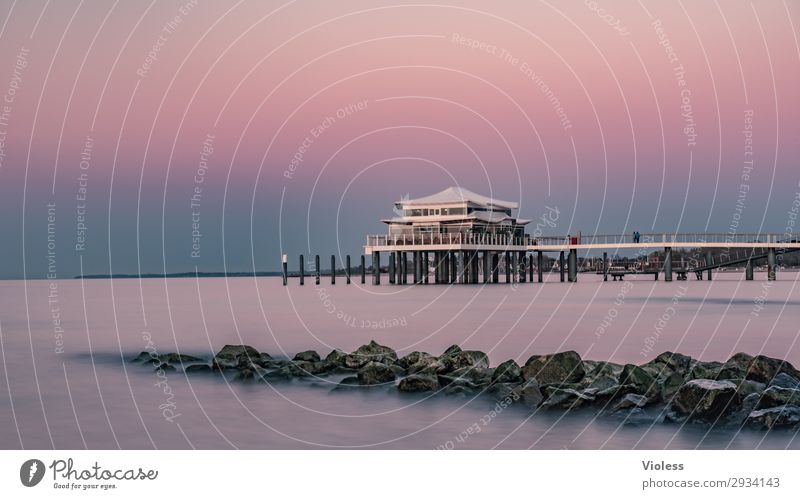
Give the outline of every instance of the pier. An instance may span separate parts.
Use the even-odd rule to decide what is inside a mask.
[[[459,187],[451,187],[434,195],[395,202],[395,217],[382,220],[388,227],[388,234],[367,235],[359,270],[363,285],[369,272],[373,285],[380,285],[384,273],[390,285],[419,284],[481,284],[543,282],[545,273],[558,272],[560,282],[576,283],[581,272],[602,274],[605,282],[610,277],[616,281],[632,275],[648,275],[664,281],[685,280],[694,273],[696,280],[713,279],[713,271],[728,267],[744,267],[745,280],[754,280],[754,265],[766,265],[767,280],[776,280],[778,255],[800,250],[800,239],[777,233],[666,233],[599,235],[570,235],[533,237],[525,232],[525,226],[531,221],[515,217],[516,203],[483,196]],[[320,284],[320,260],[317,254],[314,260],[315,283]],[[340,270],[349,285],[351,272],[349,254],[346,267]],[[336,283],[335,258],[331,256],[331,285]],[[304,284],[303,256],[300,255],[299,284]],[[287,282],[288,273],[285,254],[283,258],[283,283]],[[622,253],[635,253],[635,258],[624,257]]]

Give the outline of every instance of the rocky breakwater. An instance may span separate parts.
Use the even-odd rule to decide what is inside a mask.
[[[514,360],[508,360],[492,368],[486,353],[452,346],[439,356],[416,350],[400,358],[393,349],[373,341],[349,353],[335,349],[324,357],[312,350],[297,353],[293,358],[277,358],[246,345],[226,345],[209,360],[175,353],[154,356],[144,351],[131,361],[159,370],[222,376],[229,380],[271,383],[324,378],[334,385],[333,390],[374,389],[378,387],[400,392],[432,396],[490,397],[529,411],[593,411],[603,417],[616,418],[622,424],[700,424],[736,428],[800,430],[800,372],[791,364],[780,359],[739,353],[724,362],[703,362],[678,353],[665,352],[648,362],[640,365],[584,360],[574,351],[532,356],[521,366]]]

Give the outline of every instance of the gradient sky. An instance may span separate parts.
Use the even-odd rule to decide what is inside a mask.
[[[550,206],[560,209],[559,226],[545,233],[702,232],[783,232],[800,183],[799,4],[788,1],[510,1],[506,2],[304,1],[43,1],[27,0],[0,4],[0,112],[0,235],[0,278],[44,277],[48,270],[47,203],[55,203],[55,267],[58,277],[97,273],[278,270],[280,253],[296,254],[360,254],[365,234],[386,231],[378,219],[392,215],[392,202],[405,195],[424,196],[454,184],[521,203],[521,216],[536,219]],[[85,247],[77,252],[80,179],[85,172]],[[199,256],[192,257],[192,223],[201,234]],[[80,164],[88,137],[93,145],[86,163]],[[191,197],[200,187],[199,206],[192,208]],[[288,176],[293,156],[302,160]]]

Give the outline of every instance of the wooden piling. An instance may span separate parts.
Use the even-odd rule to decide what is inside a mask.
[[[346,256],[346,284],[350,284],[351,282],[351,259],[349,254],[347,255]]]
[[[304,267],[304,255],[300,254],[299,257],[299,283],[300,285],[304,285],[305,270]]]
[[[331,285],[335,285],[336,272],[335,259],[335,255],[331,255]]]

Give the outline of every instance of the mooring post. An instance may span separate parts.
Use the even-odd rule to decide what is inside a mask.
[[[539,283],[543,283],[543,252],[541,251],[537,251],[537,279]]]
[[[712,270],[710,267],[713,263],[713,258],[711,253],[710,251],[706,253],[706,263],[707,267],[709,267],[707,270],[707,278],[710,282],[712,279]]]
[[[318,285],[320,284],[320,257],[317,253],[317,255],[315,255],[315,284]]]
[[[776,280],[776,256],[774,248],[769,248],[768,253],[768,280],[772,281]]]
[[[753,280],[753,264],[751,259],[748,259],[746,264],[745,275],[746,280],[751,281]]]
[[[672,247],[665,247],[664,271],[664,282],[672,282]]]
[[[304,268],[304,255],[300,254],[299,257],[299,283],[300,285],[304,285],[304,279],[305,275]]]
[[[331,255],[331,285],[335,285],[336,272],[335,259],[335,255]]]
[[[281,259],[282,263],[282,281],[284,286],[288,285],[287,284],[288,278],[288,255],[284,254],[283,254]]]
[[[349,254],[347,255],[346,256],[346,284],[350,284],[351,282],[351,259]]]
[[[561,251],[559,257],[560,282],[564,282],[565,280],[565,264],[564,251]]]
[[[604,252],[603,255],[602,267],[603,273],[603,280],[607,282],[608,272],[608,257],[607,252]]]
[[[534,281],[534,269],[533,254],[531,253],[529,254],[528,255],[528,262],[529,278],[529,282],[533,283]]]
[[[361,284],[365,284],[366,272],[366,260],[365,255],[362,254],[360,257],[360,266]]]
[[[390,252],[389,255],[388,271],[389,275],[389,284],[395,284],[396,271],[395,270],[395,256],[394,252]]]
[[[577,249],[572,248],[569,253],[569,262],[568,266],[569,270],[569,281],[575,283],[573,282],[577,282]]]
[[[380,285],[380,253],[376,251],[373,251],[373,267],[374,281],[374,285]]]

